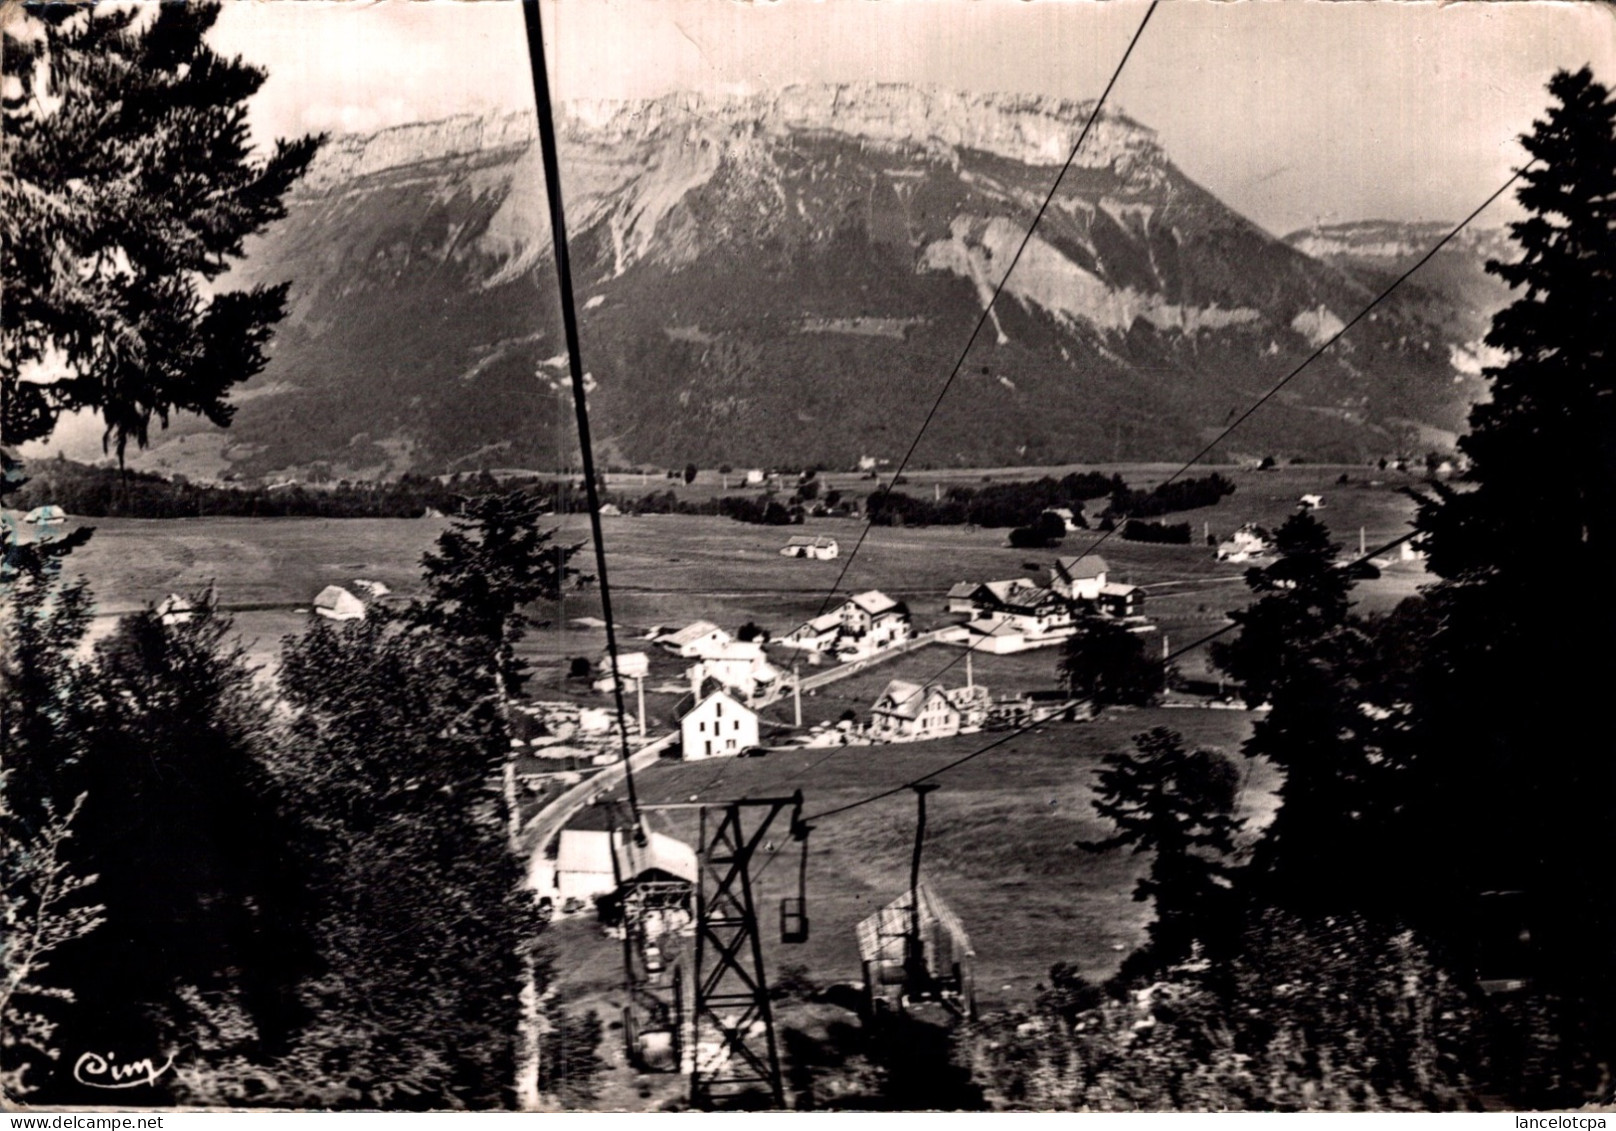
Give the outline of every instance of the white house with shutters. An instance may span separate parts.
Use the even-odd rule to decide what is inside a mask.
[[[759,743],[759,722],[757,714],[724,691],[714,691],[701,700],[681,721],[682,753],[683,760],[698,760],[712,757],[735,756]]]

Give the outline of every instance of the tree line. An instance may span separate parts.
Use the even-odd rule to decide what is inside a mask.
[[[1222,751],[1188,749],[1179,733],[1155,727],[1103,761],[1094,808],[1111,832],[1085,848],[1151,855],[1134,895],[1155,908],[1146,943],[1103,985],[1057,965],[1033,1009],[1001,1019],[976,1048],[1007,1105],[1136,1109],[1411,1110],[1576,1106],[1605,1099],[1616,1037],[1616,882],[1603,864],[1616,848],[1616,760],[1599,740],[1604,693],[1616,671],[1616,607],[1604,582],[1616,574],[1616,388],[1608,354],[1616,275],[1609,233],[1616,214],[1616,99],[1585,69],[1551,79],[1552,105],[1523,143],[1538,163],[1523,172],[1518,198],[1529,216],[1511,227],[1522,258],[1487,266],[1518,292],[1485,339],[1505,360],[1486,371],[1492,395],[1471,410],[1461,484],[1431,483],[1413,523],[1436,580],[1386,613],[1362,613],[1352,598],[1357,576],[1317,515],[1297,513],[1275,531],[1276,560],[1245,575],[1254,601],[1230,614],[1238,633],[1213,643],[1211,657],[1260,715],[1242,749],[1244,768]],[[1065,656],[1067,681],[1104,703],[1150,703],[1165,675],[1140,642],[1097,623],[1083,627]],[[1277,811],[1262,829],[1247,828],[1239,806],[1252,764],[1278,770]],[[1577,594],[1587,647],[1572,647],[1541,591],[1550,582]]]

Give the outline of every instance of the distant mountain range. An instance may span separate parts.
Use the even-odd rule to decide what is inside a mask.
[[[1092,107],[1088,103],[895,86],[793,87],[747,98],[678,94],[643,103],[573,103],[561,108],[562,168],[598,458],[619,465],[854,463],[861,455],[901,458],[936,396]],[[554,388],[566,373],[539,153],[531,115],[456,118],[331,141],[290,201],[290,216],[252,244],[236,281],[293,281],[290,315],[277,334],[270,367],[239,394],[237,420],[226,434],[190,424],[167,434],[138,462],[199,473],[369,475],[555,465],[571,452],[571,407]],[[971,466],[1183,457],[1193,452],[1367,303],[1379,287],[1445,232],[1445,226],[1370,222],[1271,236],[1181,174],[1147,127],[1108,112],[1095,125],[914,457],[918,464]],[[1480,264],[1509,250],[1498,232],[1467,233],[1219,448],[1220,458],[1273,452],[1344,460],[1430,445],[1458,428],[1479,387],[1477,339],[1505,293]]]

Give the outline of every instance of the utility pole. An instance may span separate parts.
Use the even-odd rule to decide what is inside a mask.
[[[968,641],[965,655],[966,663],[967,689],[974,688],[974,677],[972,663],[972,646]]]
[[[642,740],[647,737],[647,731],[645,707],[644,677],[636,678],[638,706],[639,735]]]
[[[1359,556],[1362,557],[1366,554],[1366,540],[1365,527],[1360,525],[1360,537]]]
[[[800,677],[800,666],[794,663],[793,672],[793,690],[794,726],[800,730],[802,726],[801,692]]]

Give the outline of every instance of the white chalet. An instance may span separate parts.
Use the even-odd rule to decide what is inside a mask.
[[[832,560],[839,556],[839,546],[835,538],[824,535],[812,536],[800,535],[789,538],[787,544],[779,552],[782,556],[820,560]]]
[[[906,605],[891,598],[876,589],[850,597],[838,610],[843,635],[862,651],[871,651],[909,640],[912,630],[910,613]]]
[[[869,728],[870,737],[875,741],[898,742],[947,737],[958,734],[961,726],[961,714],[942,687],[933,683],[925,686],[894,678],[883,690],[872,707]]]
[[[731,642],[731,636],[719,627],[707,621],[699,620],[673,633],[659,637],[657,641],[664,648],[684,658],[697,658],[706,650]]]
[[[735,756],[758,743],[759,733],[758,715],[723,691],[714,691],[699,702],[681,721],[682,757],[687,761],[722,756]]]
[[[1061,596],[1083,600],[1094,601],[1098,599],[1106,582],[1108,567],[1103,558],[1096,555],[1084,555],[1075,557],[1058,557],[1051,571],[1051,589]]]
[[[842,618],[839,612],[832,611],[803,623],[777,641],[781,646],[799,649],[810,652],[827,653],[835,649],[842,630]]]

